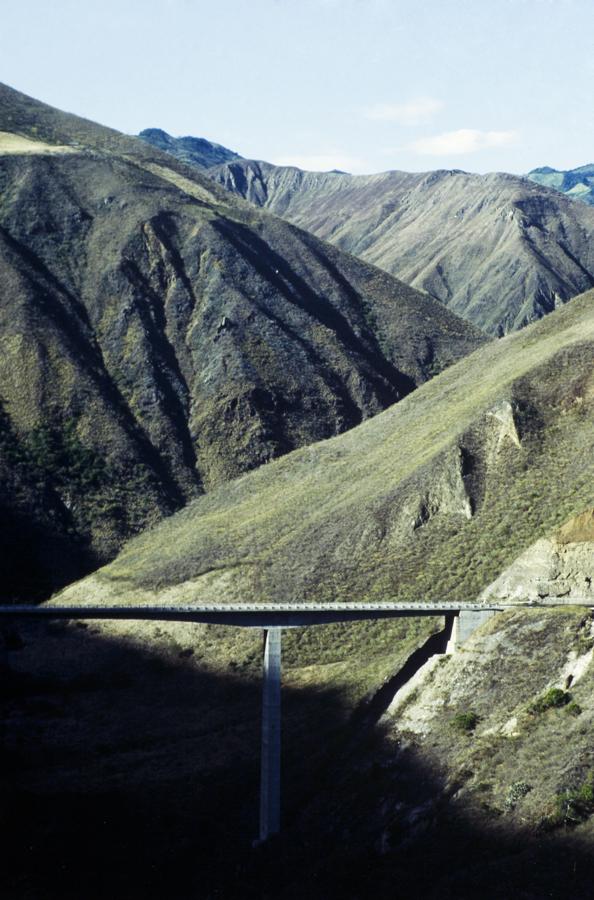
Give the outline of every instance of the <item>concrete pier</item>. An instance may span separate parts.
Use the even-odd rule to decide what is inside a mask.
[[[468,639],[475,630],[476,630],[493,615],[495,614],[495,610],[487,608],[482,610],[467,610],[461,609],[454,620],[451,636],[447,646],[446,653],[449,654],[456,652]]]
[[[281,748],[281,638],[282,628],[272,627],[264,631],[262,714],[260,816],[260,840],[264,841],[280,831],[280,770]]]

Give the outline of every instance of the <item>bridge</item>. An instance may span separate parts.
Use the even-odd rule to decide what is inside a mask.
[[[50,602],[40,606],[24,605],[0,606],[0,617],[18,617],[115,620],[194,622],[206,624],[220,624],[267,629],[274,627],[291,627],[372,619],[424,616],[458,615],[461,611],[476,612],[503,610],[507,605],[439,602],[431,603],[405,603],[385,602],[371,603],[337,602],[319,603],[313,602],[279,603],[232,603],[176,605],[71,605],[65,606],[55,605]]]
[[[256,628],[264,630],[261,759],[260,814],[260,840],[264,841],[280,831],[281,784],[280,775],[281,747],[281,637],[283,628],[377,619],[425,616],[445,617],[453,626],[451,644],[461,643],[481,624],[494,613],[508,609],[561,605],[550,601],[507,604],[454,603],[436,601],[432,603],[397,603],[389,602],[367,603],[316,603],[308,602],[286,603],[246,603],[178,605],[84,605],[62,606],[49,603],[40,606],[26,605],[0,606],[0,620],[19,618],[43,620],[63,619],[72,620],[88,619],[94,620],[188,622]],[[572,604],[591,607],[592,601],[579,602],[573,599]]]

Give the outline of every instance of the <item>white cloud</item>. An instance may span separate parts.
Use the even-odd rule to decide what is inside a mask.
[[[454,131],[447,132],[431,137],[419,139],[409,146],[419,154],[432,155],[465,154],[472,153],[489,148],[506,146],[515,143],[518,134],[513,131],[483,131],[472,129],[462,129]]]
[[[442,101],[428,97],[420,97],[401,104],[393,104],[379,103],[368,108],[364,114],[367,119],[381,121],[392,121],[404,125],[415,125],[428,120],[437,112],[442,109],[444,105]]]
[[[307,155],[292,155],[275,157],[269,161],[280,166],[293,166],[308,171],[330,171],[335,169],[356,174],[364,174],[373,171],[372,167],[362,159],[346,155],[330,153]]]

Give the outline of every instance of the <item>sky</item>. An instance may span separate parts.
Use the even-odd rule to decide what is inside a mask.
[[[594,162],[594,124],[592,90],[594,83],[594,0],[218,0],[0,0],[0,81],[55,106],[130,133],[157,126],[176,136],[192,134],[223,144],[244,156],[319,170],[340,169],[359,174],[395,169],[421,171],[440,168],[523,173],[544,164],[563,169]]]

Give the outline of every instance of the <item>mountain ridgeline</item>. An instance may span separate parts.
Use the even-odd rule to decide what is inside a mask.
[[[530,180],[558,191],[573,199],[583,202],[589,205],[594,205],[594,164],[589,164],[568,170],[558,170],[547,166],[534,169],[526,175]]]
[[[594,210],[524,178],[507,174],[476,175],[454,170],[414,173],[392,171],[374,175],[356,176],[335,172],[306,172],[290,167],[279,167],[258,161],[236,160],[208,172],[225,188],[399,277],[408,284],[428,292],[452,310],[491,334],[504,335],[541,317],[594,285]]]
[[[112,556],[126,538],[218,484],[296,448],[347,430],[405,396],[423,381],[485,342],[485,336],[427,297],[378,270],[235,198],[191,167],[144,142],[60,112],[5,87],[0,88],[0,438],[2,494],[8,509],[4,589],[10,597],[23,593],[23,583],[35,595]]]
[[[241,159],[240,155],[220,145],[201,138],[189,136],[175,138],[159,128],[150,128],[140,132],[138,137],[155,147],[171,154],[184,163],[189,163],[205,170],[231,161]]]

